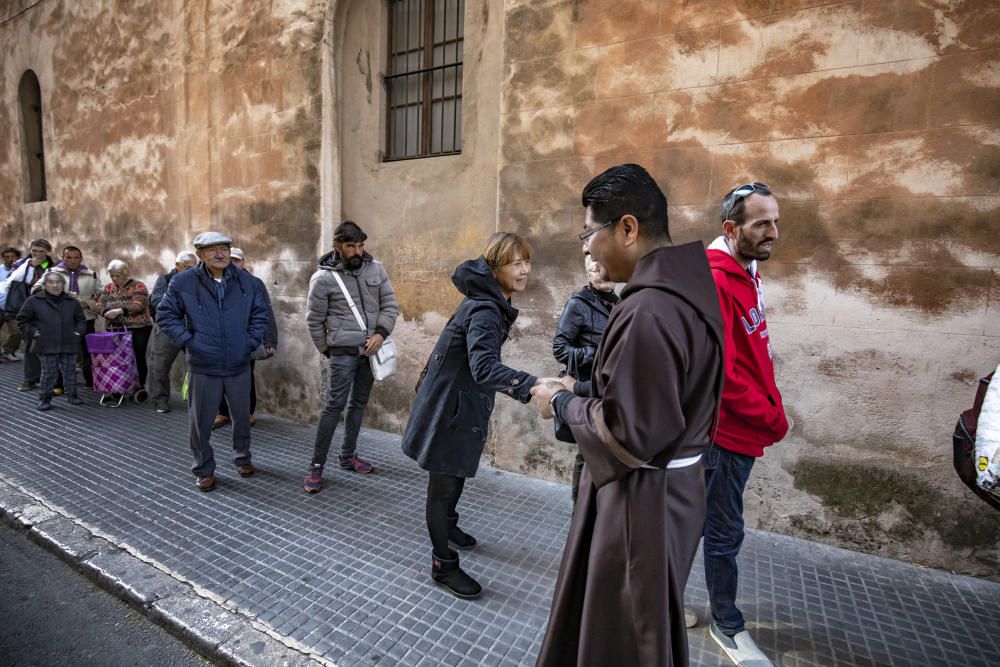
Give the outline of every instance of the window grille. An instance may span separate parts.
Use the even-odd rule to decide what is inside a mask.
[[[387,91],[387,131],[385,160],[398,160],[461,153],[461,131],[465,0],[389,0],[389,46],[388,73],[384,78]]]
[[[18,89],[21,121],[21,136],[24,186],[24,202],[38,202],[47,200],[46,188],[42,123],[41,95],[39,82],[34,72],[28,69],[22,76]]]

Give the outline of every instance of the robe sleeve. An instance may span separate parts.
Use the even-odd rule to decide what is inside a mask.
[[[678,336],[667,325],[670,314],[636,310],[622,315],[606,335],[600,373],[604,390],[600,398],[572,397],[566,405],[563,416],[579,446],[597,487],[620,478],[662,454],[679,450],[686,424],[682,406],[683,382],[688,364],[687,345],[683,344],[683,331]]]

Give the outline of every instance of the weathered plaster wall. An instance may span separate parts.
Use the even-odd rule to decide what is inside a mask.
[[[302,285],[308,280],[319,237],[320,80],[321,44],[327,2],[290,0],[154,0],[82,2],[46,0],[34,6],[22,0],[0,2],[0,53],[3,69],[0,78],[0,239],[23,247],[30,238],[44,236],[57,245],[80,244],[89,265],[102,268],[115,256],[129,261],[136,276],[150,284],[199,231],[219,228],[232,234],[272,293],[282,329],[281,356],[262,365],[268,379],[259,388],[265,406],[300,415],[312,413],[319,378],[301,382],[301,361],[312,353],[301,332]],[[27,68],[38,73],[43,97],[48,202],[22,205],[20,135],[16,104],[18,80]]]
[[[359,0],[343,4],[335,19],[341,30],[334,40],[337,68],[337,122],[340,138],[340,172],[343,217],[357,221],[369,235],[366,249],[387,266],[402,312],[393,335],[405,352],[398,375],[376,386],[368,413],[370,423],[400,433],[405,425],[417,377],[445,322],[461,298],[448,279],[459,262],[480,254],[488,236],[496,230],[498,137],[502,62],[503,10],[502,0],[467,0],[464,21],[462,149],[461,155],[383,162],[379,151],[384,149],[386,93],[381,79],[386,70],[386,4]],[[508,349],[507,356],[523,363],[516,353]]]
[[[501,224],[523,230],[541,246],[531,312],[548,329],[561,302],[579,280],[574,234],[580,225],[579,191],[591,175],[612,164],[633,160],[647,166],[668,192],[674,240],[710,239],[718,233],[717,202],[728,188],[754,179],[768,183],[779,193],[783,223],[774,258],[763,266],[778,377],[794,427],[756,468],[747,497],[752,524],[917,561],[995,576],[1000,570],[1000,517],[963,490],[950,465],[950,434],[958,413],[971,402],[976,378],[1000,361],[1000,96],[1000,7],[988,0],[849,2],[757,0],[705,3],[644,0],[513,1],[507,2],[500,180]],[[550,439],[536,455],[562,477],[569,455]]]
[[[580,188],[599,169],[628,159],[646,164],[668,191],[676,241],[714,236],[714,205],[727,188],[749,180],[762,179],[779,192],[784,223],[775,258],[765,265],[779,380],[795,427],[757,467],[747,498],[752,524],[920,562],[996,576],[1000,521],[962,490],[949,465],[949,432],[978,375],[995,365],[1000,344],[1000,246],[995,219],[1000,211],[1000,10],[989,0],[898,0],[824,3],[805,0],[737,0],[703,3],[656,0],[467,0],[462,155],[383,164],[383,3],[373,0],[94,0],[0,0],[0,241],[39,237],[81,245],[91,265],[122,256],[149,282],[198,231],[217,227],[232,232],[270,288],[282,323],[281,355],[259,367],[263,406],[299,417],[314,417],[320,404],[320,366],[300,320],[306,282],[337,221],[352,216],[371,233],[370,250],[387,264],[404,312],[396,336],[406,353],[400,375],[375,390],[368,423],[399,431],[405,422],[417,372],[457,299],[447,277],[458,262],[479,252],[486,236],[499,227],[526,233],[537,248],[530,290],[515,298],[522,314],[503,355],[512,365],[539,373],[556,373],[549,345],[563,300],[584,281],[578,242]],[[525,406],[499,400],[489,452],[500,466],[549,478],[567,479],[572,455]],[[16,93],[24,70],[35,70],[42,85],[49,201],[23,205]]]

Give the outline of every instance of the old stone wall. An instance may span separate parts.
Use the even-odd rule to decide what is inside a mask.
[[[0,1],[0,194],[1,240],[24,247],[30,238],[45,237],[57,245],[79,244],[89,266],[103,269],[111,258],[129,260],[133,274],[148,284],[172,265],[174,256],[200,231],[215,229],[229,231],[271,291],[282,335],[280,357],[262,364],[267,380],[259,386],[264,405],[302,416],[313,412],[319,374],[302,382],[301,364],[313,354],[301,326],[303,288],[313,265],[320,234],[319,165],[320,161],[322,40],[327,3],[286,0],[157,0],[74,2],[66,0]],[[48,197],[46,202],[22,204],[20,124],[17,103],[18,81],[29,68],[37,74],[41,85]]]
[[[767,281],[768,313],[779,381],[794,428],[756,467],[747,497],[751,524],[912,560],[986,574],[1000,572],[1000,518],[965,491],[951,469],[950,434],[959,412],[970,404],[977,378],[1000,362],[1000,238],[996,221],[1000,213],[1000,7],[986,0],[842,2],[748,0],[706,3],[641,0],[513,1],[507,3],[499,202],[502,224],[526,231],[542,248],[530,311],[543,326],[579,279],[575,233],[581,225],[579,190],[591,175],[613,164],[632,160],[648,167],[668,193],[674,241],[709,240],[719,233],[718,202],[729,188],[758,179],[773,186],[781,205],[781,239],[762,271]],[[551,440],[535,455],[561,474],[568,458]]]
[[[645,164],[669,193],[674,240],[711,239],[718,231],[716,204],[727,188],[756,179],[771,184],[781,204],[783,234],[764,268],[777,369],[794,429],[756,467],[747,498],[751,524],[915,561],[994,577],[1000,563],[1000,520],[963,490],[950,468],[950,429],[973,393],[975,380],[1000,360],[1000,247],[995,219],[1000,210],[1000,10],[988,0],[901,0],[838,2],[798,0],[466,0],[462,155],[384,163],[386,4],[378,0],[93,0],[0,0],[0,241],[23,243],[37,235],[80,245],[92,266],[121,256],[149,283],[199,231],[215,227],[232,233],[272,292],[283,336],[279,357],[257,366],[264,408],[313,418],[321,401],[321,366],[301,321],[306,283],[337,222],[353,217],[370,233],[369,250],[387,265],[403,309],[396,336],[405,354],[399,375],[375,389],[367,423],[399,432],[405,423],[417,373],[458,298],[447,278],[458,261],[478,254],[487,235],[498,228],[525,233],[537,249],[530,289],[514,299],[522,314],[503,353],[508,364],[540,374],[556,373],[550,342],[563,301],[584,282],[577,232],[583,224],[578,192],[594,173],[617,162]],[[567,479],[573,455],[526,406],[499,399],[488,452],[498,466],[546,478]],[[24,204],[17,85],[28,68],[38,75],[42,93],[48,199]]]

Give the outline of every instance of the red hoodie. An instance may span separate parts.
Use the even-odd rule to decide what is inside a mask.
[[[756,262],[751,265],[754,276],[740,266],[718,240],[709,247],[707,253],[718,294],[724,322],[725,340],[725,377],[717,432],[715,442],[726,449],[742,454],[757,457],[763,456],[764,448],[782,439],[788,431],[781,395],[776,387],[760,276],[756,272]]]

